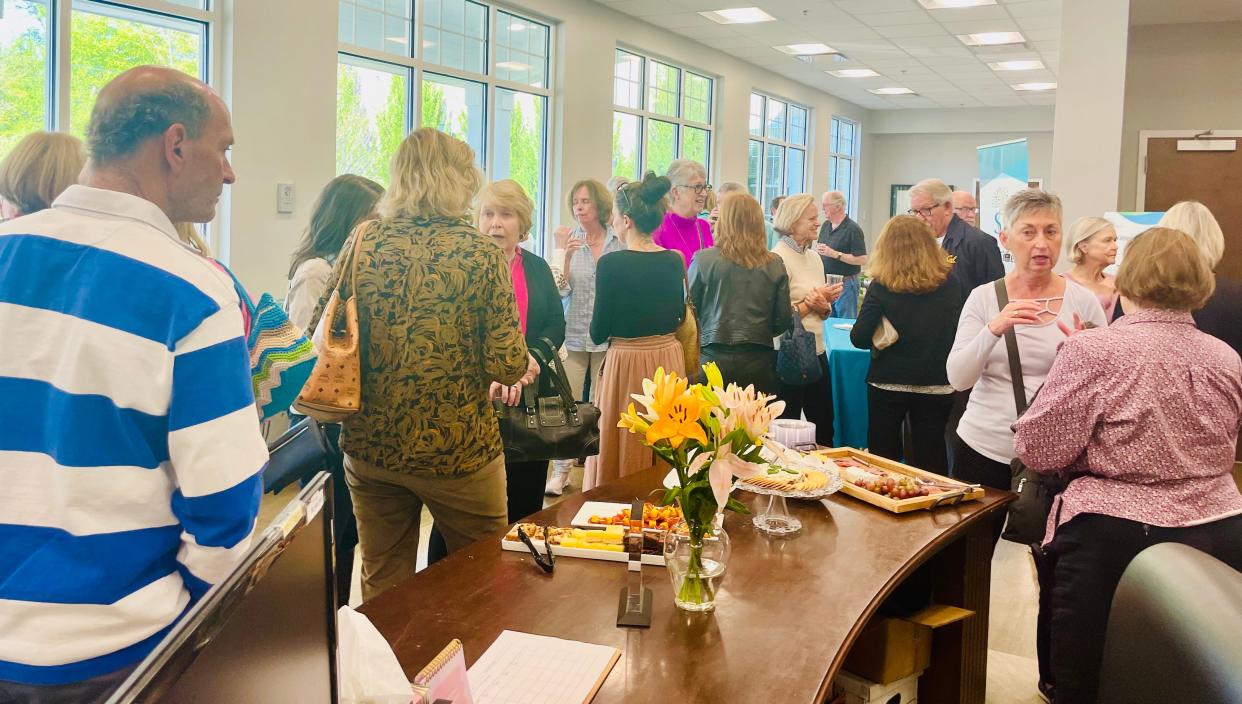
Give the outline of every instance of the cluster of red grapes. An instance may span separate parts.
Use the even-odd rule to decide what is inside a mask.
[[[874,482],[869,482],[862,480],[856,480],[855,485],[866,490],[899,500],[924,496],[929,494],[928,488],[918,486],[912,478],[904,477],[896,478],[889,476]]]

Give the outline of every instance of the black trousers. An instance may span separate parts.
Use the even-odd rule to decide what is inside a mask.
[[[1176,542],[1198,549],[1242,572],[1242,515],[1206,524],[1179,528],[1161,528],[1115,517],[1096,514],[1080,514],[1059,528],[1047,550],[1053,562],[1051,606],[1051,663],[1056,704],[1089,704],[1096,701],[1107,626],[1113,597],[1122,575],[1131,560],[1146,548],[1159,543]]]
[[[518,462],[505,462],[507,506],[507,518],[511,524],[543,509],[544,490],[547,478],[548,461]],[[441,534],[433,524],[429,540],[427,564],[430,565],[448,555],[447,547]]]
[[[971,391],[967,390],[953,393],[953,405],[945,427],[944,440],[946,449],[949,472],[952,472],[955,465],[955,454],[957,438],[956,431],[961,419],[967,407]]]
[[[753,385],[757,391],[771,395],[779,395],[781,386],[775,370],[776,352],[771,346],[752,344],[732,345],[712,344],[700,348],[700,365],[715,362],[726,385],[731,382],[744,388],[749,385]]]
[[[780,418],[793,419],[800,419],[804,412],[808,421],[816,424],[816,441],[820,446],[832,447],[834,443],[834,432],[833,425],[834,415],[831,383],[828,371],[826,354],[820,353],[819,360],[822,372],[820,380],[806,385],[795,385],[781,384],[779,398],[786,402],[786,407]]]
[[[868,428],[868,448],[872,453],[897,461],[903,460],[916,467],[943,475],[947,473],[947,463],[944,439],[944,430],[954,402],[952,394],[940,395],[883,390],[868,384],[869,423]],[[912,446],[903,451],[902,428],[907,416],[910,422]]]
[[[1008,491],[1011,489],[1011,469],[1009,465],[991,459],[978,453],[955,433],[954,453],[955,459],[951,476],[962,481],[981,484],[987,487]],[[998,541],[1003,530],[1004,521],[997,520],[993,525],[994,544]]]

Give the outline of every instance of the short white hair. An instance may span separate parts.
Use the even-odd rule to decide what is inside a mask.
[[[726,181],[717,188],[715,190],[718,196],[723,196],[729,193],[740,192],[745,192],[746,188],[743,184],[733,181]]]
[[[823,198],[833,205],[842,209],[846,209],[846,200],[843,192],[837,190],[829,191],[824,194]]]
[[[909,192],[911,196],[917,193],[921,194],[929,198],[933,201],[933,205],[939,206],[952,201],[952,191],[944,181],[936,178],[931,178],[920,181],[910,188]]]
[[[1007,231],[1011,229],[1018,219],[1028,212],[1044,210],[1054,212],[1059,221],[1062,213],[1062,203],[1059,197],[1046,191],[1034,189],[1023,189],[1010,197],[1006,202],[1002,210],[1002,228]]]
[[[700,163],[691,159],[676,159],[669,164],[666,174],[666,177],[671,181],[673,186],[684,186],[691,180],[696,177],[700,177],[707,180],[707,173],[705,167]]]
[[[1089,239],[1095,235],[1115,226],[1109,221],[1099,217],[1088,216],[1077,219],[1068,230],[1068,235],[1064,240],[1065,253],[1071,263],[1081,263],[1083,252],[1077,245]]]
[[[1217,220],[1207,207],[1196,201],[1182,201],[1171,207],[1160,219],[1159,225],[1180,231],[1190,236],[1199,248],[1210,268],[1215,270],[1223,256],[1225,246],[1223,233]]]

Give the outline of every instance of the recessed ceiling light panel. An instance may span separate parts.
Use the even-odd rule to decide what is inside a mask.
[[[989,62],[988,66],[996,71],[1018,71],[1039,70],[1045,68],[1044,64],[1039,60],[1006,60],[997,62]]]
[[[758,7],[742,7],[718,10],[698,12],[701,16],[720,24],[743,24],[776,21],[773,17]]]
[[[994,46],[1025,43],[1025,37],[1019,32],[983,32],[963,35],[957,35],[958,39],[968,46]]]
[[[880,74],[870,69],[857,68],[855,69],[846,69],[826,71],[829,74],[841,78],[862,78],[875,77]]]
[[[903,87],[884,87],[880,88],[868,89],[868,92],[878,95],[913,95],[915,94],[913,90]]]
[[[1058,85],[1054,82],[1029,82],[1027,83],[1014,84],[1010,86],[1015,90],[1020,91],[1046,91],[1055,90]]]
[[[773,48],[784,53],[795,56],[805,56],[834,54],[839,52],[830,46],[820,43],[803,43],[779,46],[774,46]]]
[[[996,0],[918,0],[923,7],[929,10],[962,8],[992,5],[996,5]]]

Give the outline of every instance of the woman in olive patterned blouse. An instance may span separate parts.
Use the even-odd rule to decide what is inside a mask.
[[[428,507],[451,552],[507,525],[504,464],[501,440],[488,395],[493,379],[505,384],[530,383],[539,369],[525,347],[509,268],[499,248],[468,221],[470,205],[482,182],[470,146],[441,132],[422,127],[405,138],[392,162],[391,186],[376,207],[380,217],[361,232],[356,290],[362,348],[362,410],[344,421],[342,439],[347,477],[357,518],[362,561],[364,601],[414,574],[422,506]],[[338,259],[329,289],[336,285],[347,257]]]

